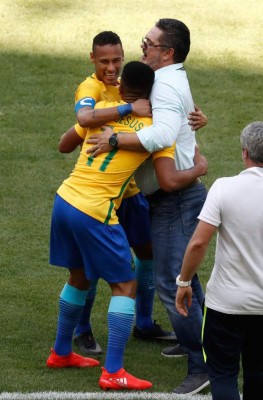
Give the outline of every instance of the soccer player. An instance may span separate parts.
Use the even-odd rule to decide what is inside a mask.
[[[165,338],[163,339],[176,339],[174,332],[165,332],[161,326],[152,321],[152,314],[155,289],[153,281],[152,266],[152,254],[150,230],[149,209],[148,204],[142,194],[136,186],[132,179],[124,194],[125,199],[118,211],[119,219],[126,233],[129,243],[135,254],[134,261],[137,281],[136,310],[136,318],[133,335],[142,339]],[[119,76],[124,56],[121,40],[116,33],[109,31],[104,31],[94,37],[90,57],[95,67],[95,73],[80,84],[76,92],[75,101],[75,109],[78,121],[84,127],[89,127],[99,126],[118,117],[117,108],[94,109],[94,105],[101,100],[119,100]],[[96,292],[96,282],[92,282],[91,289],[88,294],[86,304],[80,322],[76,328],[74,338],[75,343],[85,354],[102,354],[101,346],[94,340],[90,324],[90,315]],[[132,103],[133,114],[144,116],[152,116],[148,100],[144,99],[139,99]]]
[[[131,255],[129,245],[125,234],[116,216],[116,210],[119,206],[124,192],[135,169],[150,155],[146,152],[136,154],[120,151],[113,147],[109,154],[94,159],[88,156],[86,152],[88,146],[84,141],[78,161],[71,175],[63,183],[57,191],[52,217],[50,252],[50,264],[69,268],[69,278],[60,295],[60,306],[57,333],[55,344],[47,361],[47,366],[51,368],[64,367],[89,367],[99,363],[89,358],[80,356],[72,352],[72,337],[74,328],[78,322],[85,303],[90,281],[102,278],[109,283],[112,293],[108,314],[108,345],[105,364],[99,383],[102,389],[146,389],[152,386],[150,382],[138,379],[126,372],[123,368],[123,354],[133,323],[136,288],[135,274],[131,266]],[[123,72],[121,88],[125,89],[122,97],[126,102],[136,100],[137,93],[142,98],[148,98],[154,79],[154,74],[152,70],[139,62],[127,64]],[[128,107],[131,112],[131,105],[124,104],[118,105],[119,122],[112,121],[111,126],[126,128],[126,132],[130,130],[130,120],[124,116]],[[150,118],[138,118],[132,114],[132,121],[139,126],[148,126],[151,122]],[[124,86],[127,80],[131,86]],[[100,128],[95,128],[95,132],[99,132]],[[133,80],[128,79],[132,74]]]

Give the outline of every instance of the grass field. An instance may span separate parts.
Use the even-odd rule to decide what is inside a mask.
[[[67,277],[67,272],[51,268],[48,264],[50,214],[56,189],[71,170],[77,157],[77,151],[69,155],[61,155],[56,148],[61,134],[75,122],[74,109],[74,92],[77,86],[93,70],[89,60],[90,47],[93,36],[103,30],[113,30],[121,36],[125,50],[125,61],[140,59],[140,40],[160,17],[173,17],[183,20],[191,29],[192,47],[186,65],[195,103],[200,105],[209,118],[209,125],[197,134],[200,147],[209,160],[209,172],[204,181],[208,188],[216,177],[237,174],[242,167],[240,152],[239,135],[245,125],[254,120],[262,120],[263,66],[263,3],[256,0],[238,1],[234,0],[174,1],[150,0],[146,3],[125,0],[117,4],[106,1],[34,0],[2,0],[0,6],[0,55],[1,59],[0,140],[1,213],[0,222],[0,301],[1,305],[0,322],[0,392],[98,392],[98,368],[87,371],[70,370],[54,371],[47,370],[45,362],[55,337],[58,295]],[[153,392],[169,392],[180,383],[186,372],[186,360],[166,360],[160,354],[162,343],[141,343],[131,338],[126,354],[125,365],[129,371],[154,382]],[[106,315],[110,292],[105,283],[101,281],[93,315],[93,330],[104,349],[107,340]],[[210,248],[200,273],[204,287],[213,264],[214,243]],[[164,327],[169,329],[168,319],[157,298],[153,315]]]

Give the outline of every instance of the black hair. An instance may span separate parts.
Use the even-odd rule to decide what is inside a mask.
[[[189,52],[190,48],[190,32],[188,28],[182,21],[174,19],[168,18],[163,18],[156,22],[155,26],[162,31],[162,35],[160,39],[163,44],[169,47],[174,49],[174,62],[179,63],[184,62]]]
[[[139,61],[131,61],[124,66],[123,71],[121,77],[122,84],[128,89],[139,94],[137,95],[142,97],[140,98],[148,98],[152,88],[154,82],[154,78],[155,74],[151,67]]]
[[[92,47],[92,51],[94,51],[95,46],[115,45],[116,45],[120,44],[122,48],[122,43],[120,37],[115,33],[111,31],[103,31],[96,35],[93,39]]]

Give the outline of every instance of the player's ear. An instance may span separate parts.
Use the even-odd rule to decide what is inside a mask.
[[[93,64],[95,61],[94,53],[92,52],[90,52],[90,59]]]

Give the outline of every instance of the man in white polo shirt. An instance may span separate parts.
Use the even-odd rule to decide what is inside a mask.
[[[218,400],[240,400],[238,385],[238,379],[241,357],[243,369],[243,400],[262,398],[263,386],[263,349],[261,344],[263,335],[263,122],[254,122],[245,127],[241,135],[242,158],[246,169],[236,176],[217,179],[209,191],[206,202],[199,216],[200,221],[186,251],[182,268],[178,281],[180,286],[177,291],[176,306],[181,315],[187,316],[191,309],[190,305],[192,297],[190,282],[202,261],[209,243],[214,233],[218,230],[214,268],[208,282],[205,299],[205,316],[203,338],[203,343],[206,356],[206,363],[210,379],[213,399]]]

